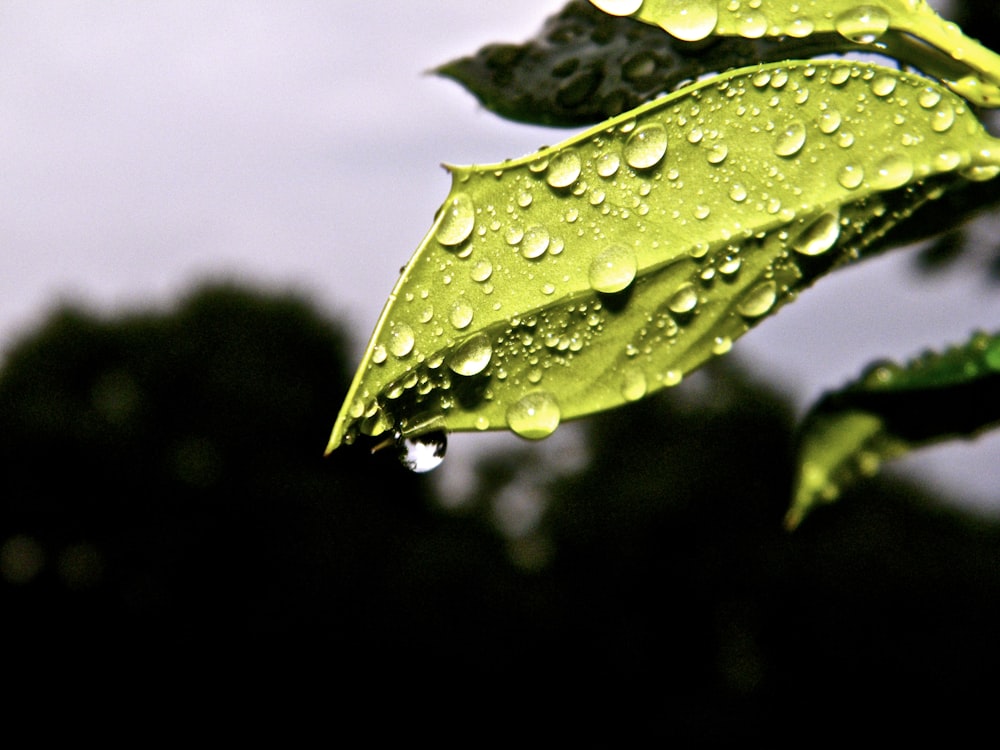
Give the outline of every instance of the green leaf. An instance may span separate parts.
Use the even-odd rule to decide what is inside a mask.
[[[815,35],[807,39],[753,39],[715,37],[696,42],[683,42],[663,33],[661,29],[627,17],[615,17],[602,12],[585,0],[572,0],[556,15],[548,19],[539,33],[523,45],[490,44],[472,56],[460,58],[437,68],[434,72],[456,80],[476,96],[484,106],[503,117],[513,120],[552,126],[580,126],[595,123],[631,109],[663,93],[708,74],[762,62],[807,58],[830,51],[858,47],[836,34]]]
[[[689,41],[700,40],[713,35],[752,38],[783,36],[801,39],[817,33],[835,32],[852,41],[872,45],[876,48],[887,35],[908,35],[923,41],[939,54],[938,64],[943,66],[941,77],[951,89],[980,106],[1000,106],[1000,56],[966,36],[955,24],[946,22],[923,0],[880,0],[869,2],[854,0],[767,0],[727,3],[716,0],[590,0],[594,5],[612,15],[627,16],[661,27],[676,38]],[[936,62],[924,54],[931,66]]]
[[[430,231],[402,273],[381,316],[335,426],[328,450],[360,433],[417,435],[436,430],[510,429],[527,438],[545,437],[562,421],[616,406],[676,383],[833,266],[855,256],[925,200],[961,178],[986,179],[1000,171],[994,141],[960,98],[923,78],[874,65],[841,61],[783,63],[737,70],[693,85],[528,157],[485,167],[452,167],[453,186]]]
[[[940,354],[928,353],[902,367],[891,363],[873,365],[857,382],[824,397],[808,414],[801,429],[796,487],[793,503],[786,517],[786,525],[793,529],[816,505],[834,501],[848,484],[875,473],[883,462],[922,446],[958,437],[970,437],[1000,423],[1000,334],[977,333],[965,344]]]

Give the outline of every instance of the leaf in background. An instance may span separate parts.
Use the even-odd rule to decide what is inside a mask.
[[[586,0],[572,0],[556,15],[548,19],[537,36],[522,45],[491,44],[472,56],[460,58],[437,68],[434,72],[457,81],[477,97],[483,105],[500,116],[517,121],[560,127],[589,125],[634,108],[656,96],[708,74],[762,62],[807,58],[851,45],[837,34],[818,35],[807,40],[742,39],[716,37],[697,42],[683,42],[663,33],[660,29],[627,17],[616,17],[600,11]]]
[[[923,78],[870,64],[820,61],[754,66],[702,81],[534,155],[497,165],[452,168],[453,186],[431,229],[402,273],[380,318],[333,431],[329,451],[359,434],[399,433],[410,437],[434,431],[509,429],[527,438],[544,438],[564,420],[611,408],[677,382],[794,296],[820,274],[870,245],[916,206],[962,177],[985,180],[1000,171],[991,149],[997,145],[961,99]]]
[[[991,107],[1000,105],[1000,56],[966,36],[955,24],[946,22],[923,0],[879,0],[875,2],[852,0],[758,0],[754,2],[724,2],[711,0],[590,0],[597,8],[616,16],[629,16],[662,28],[679,40],[694,41],[714,36],[733,36],[753,39],[783,36],[803,38],[819,33],[835,32],[852,42],[877,45],[890,32],[895,32],[897,42],[905,43],[904,35],[909,35],[930,45],[940,56],[936,61],[928,58],[929,63],[942,65],[941,77],[950,88],[977,105]],[[937,75],[938,70],[926,70]]]
[[[832,502],[846,486],[863,476],[874,475],[881,463],[919,447],[958,437],[972,437],[1000,422],[1000,334],[975,334],[967,344],[939,354],[926,354],[902,367],[889,363],[872,366],[860,380],[823,398],[808,414],[801,429],[798,475],[793,503],[786,517],[786,525],[793,529],[818,504]]]

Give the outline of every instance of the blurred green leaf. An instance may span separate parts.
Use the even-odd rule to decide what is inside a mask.
[[[530,439],[548,436],[562,421],[617,406],[677,382],[796,295],[819,275],[862,252],[922,202],[964,177],[983,180],[997,174],[992,139],[960,98],[923,78],[875,65],[844,61],[790,62],[736,70],[686,88],[534,155],[497,165],[451,168],[454,185],[432,228],[404,270],[382,314],[332,433],[329,450],[360,433],[376,435],[389,431],[414,436],[434,431],[509,429]]]
[[[965,344],[940,353],[928,353],[902,366],[889,363],[875,364],[856,382],[823,398],[809,413],[801,429],[798,476],[793,504],[786,517],[786,525],[795,528],[816,504],[834,501],[844,488],[861,477],[874,474],[883,462],[923,446],[957,437],[972,437],[1000,422],[1000,334],[977,333]]]

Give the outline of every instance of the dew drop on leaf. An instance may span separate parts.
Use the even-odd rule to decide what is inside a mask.
[[[876,96],[883,97],[892,94],[896,87],[896,76],[889,74],[877,75],[872,81],[871,86],[872,91]]]
[[[954,123],[955,117],[955,112],[952,106],[946,103],[935,111],[932,115],[931,120],[931,128],[938,133],[943,133],[948,131]]]
[[[450,369],[457,374],[464,376],[472,376],[480,373],[488,366],[492,357],[492,347],[488,337],[484,334],[479,334],[461,344],[452,355],[449,364]]]
[[[740,314],[749,318],[755,318],[767,314],[773,306],[777,297],[777,289],[776,284],[772,279],[759,284],[751,289],[747,293],[739,303],[737,309]]]
[[[642,6],[644,0],[591,0],[592,4],[599,9],[610,15],[619,16],[624,16],[632,14]]]
[[[415,338],[413,329],[407,323],[398,323],[393,326],[390,335],[389,350],[397,357],[406,357],[412,350],[415,343]]]
[[[480,282],[484,282],[489,279],[493,271],[492,263],[488,260],[484,259],[477,262],[470,271],[470,276],[473,281]]]
[[[637,261],[634,251],[619,245],[613,245],[600,253],[592,262],[589,271],[589,283],[594,290],[601,293],[613,293],[621,291],[628,287],[633,281],[637,272]]]
[[[581,174],[581,162],[579,157],[574,151],[564,151],[549,159],[548,169],[546,180],[551,187],[558,188],[564,188],[573,184]]]
[[[469,304],[463,301],[458,301],[452,306],[449,317],[451,323],[456,329],[461,330],[469,326],[474,316],[474,310]]]
[[[674,3],[672,8],[668,7],[660,10],[657,20],[661,27],[675,37],[684,41],[696,41],[707,38],[715,28],[718,22],[718,0],[689,0],[683,3]]]
[[[806,139],[806,127],[801,121],[794,121],[787,126],[784,130],[779,133],[775,143],[774,150],[776,155],[784,157],[791,157],[798,153],[804,146]]]
[[[618,171],[620,164],[620,159],[617,153],[613,151],[608,151],[599,156],[596,161],[596,171],[602,177],[608,178],[612,176]]]
[[[913,163],[908,157],[902,154],[892,154],[881,160],[876,167],[876,171],[872,178],[872,185],[879,190],[888,190],[897,188],[909,182],[913,175],[914,168]]]
[[[838,110],[830,109],[821,114],[818,119],[818,126],[821,132],[828,135],[835,133],[842,123],[842,116]]]
[[[624,147],[624,156],[627,163],[635,169],[648,169],[659,163],[666,153],[668,142],[666,130],[662,124],[652,123],[634,131],[630,136]]]
[[[435,431],[414,437],[397,436],[396,441],[399,459],[404,467],[415,473],[424,473],[432,470],[439,466],[443,460],[447,449],[447,437],[444,431]]]
[[[474,227],[475,219],[475,211],[472,199],[466,193],[458,193],[451,198],[442,209],[442,216],[435,233],[435,239],[444,246],[453,246],[461,244],[470,236]]]
[[[835,20],[835,28],[844,37],[852,42],[865,44],[873,42],[883,35],[889,27],[890,18],[887,12],[880,7],[869,5],[861,5],[842,12]]]
[[[696,306],[698,302],[698,294],[694,285],[690,283],[685,283],[680,286],[668,300],[668,307],[672,312],[680,314],[687,313],[693,310]]]
[[[834,210],[823,214],[797,237],[792,246],[795,251],[805,256],[814,256],[822,254],[835,245],[840,235],[840,220],[839,211]]]
[[[550,239],[548,231],[544,227],[538,226],[533,226],[526,231],[523,236],[520,247],[522,256],[529,259],[534,259],[543,255],[548,248],[550,243]]]
[[[554,396],[544,391],[536,391],[523,397],[509,406],[506,412],[506,421],[509,428],[521,437],[532,440],[545,438],[552,434],[558,426],[561,418],[560,408]]]
[[[635,366],[630,366],[623,371],[621,381],[621,392],[623,397],[628,401],[635,401],[640,399],[646,394],[648,386],[646,378],[643,372]]]
[[[864,169],[859,165],[850,163],[843,166],[838,172],[837,179],[840,185],[848,189],[856,189],[861,185],[864,179]]]

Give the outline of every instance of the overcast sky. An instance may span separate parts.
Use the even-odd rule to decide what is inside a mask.
[[[329,312],[347,320],[359,353],[399,272],[427,229],[450,184],[439,163],[493,163],[573,134],[507,123],[484,111],[454,83],[422,74],[425,70],[493,41],[519,41],[533,34],[562,0],[440,0],[436,2],[315,0],[4,0],[0,8],[0,343],[5,346],[60,300],[75,300],[106,310],[165,303],[200,279],[226,277],[303,290]],[[917,275],[905,250],[834,274],[735,345],[734,354],[789,390],[799,406],[854,377],[867,362],[880,357],[908,358],[924,348],[964,340],[973,328],[1000,329],[1000,293],[982,280],[983,268],[960,266],[932,278]],[[968,499],[1000,513],[1000,437],[921,452],[902,465],[959,486]]]

